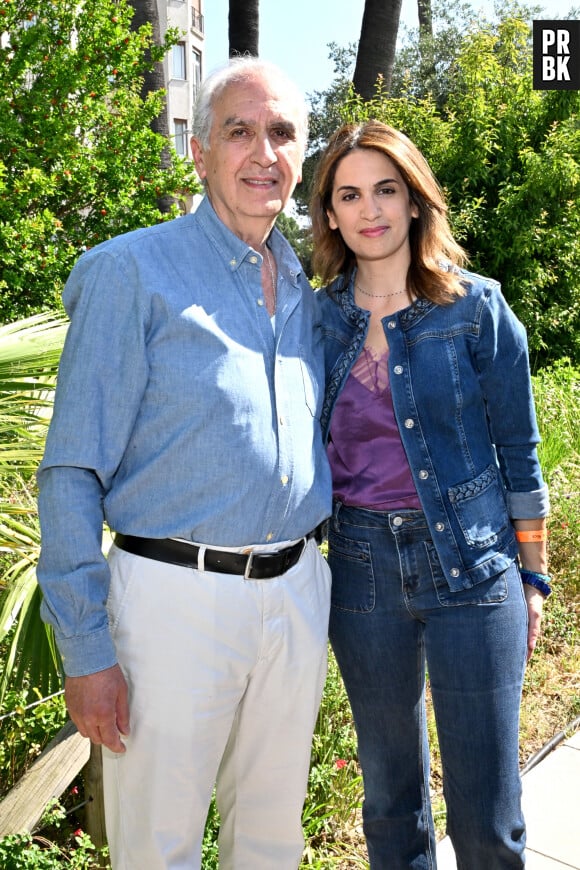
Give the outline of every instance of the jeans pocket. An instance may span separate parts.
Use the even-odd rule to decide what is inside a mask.
[[[369,612],[373,610],[375,605],[375,584],[371,554],[371,545],[367,542],[352,540],[330,529],[328,539],[328,561],[332,575],[331,600],[332,607],[349,612]]]

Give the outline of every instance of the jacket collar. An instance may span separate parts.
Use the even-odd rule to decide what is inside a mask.
[[[354,287],[356,271],[351,277],[347,284],[342,276],[334,280],[327,291],[335,299],[345,319],[355,327],[365,327],[370,317],[370,313],[358,307],[354,301]],[[411,327],[435,306],[433,302],[422,298],[416,300],[407,307],[398,312],[393,316],[398,318],[400,324],[403,329]]]

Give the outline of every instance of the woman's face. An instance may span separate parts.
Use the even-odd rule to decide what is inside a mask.
[[[388,157],[376,150],[358,148],[346,155],[337,166],[331,198],[331,205],[327,212],[331,229],[339,231],[345,243],[360,260],[392,260],[398,264],[407,265],[410,258],[409,231],[412,218],[418,218],[418,208],[410,200],[409,189],[395,165]]]

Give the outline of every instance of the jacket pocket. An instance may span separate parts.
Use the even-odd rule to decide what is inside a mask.
[[[448,490],[448,496],[458,522],[468,545],[479,548],[484,548],[496,543],[499,537],[509,526],[509,521],[503,489],[500,482],[497,469],[491,464],[479,476],[468,482],[452,487]]]

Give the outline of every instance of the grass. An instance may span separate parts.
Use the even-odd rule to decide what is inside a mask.
[[[523,765],[580,714],[580,651],[578,641],[578,614],[580,602],[580,426],[580,373],[565,361],[533,378],[543,441],[539,450],[545,475],[550,487],[552,507],[549,525],[549,552],[554,591],[546,605],[542,636],[527,669],[521,713],[521,761]],[[307,840],[301,870],[356,870],[368,867],[360,816],[362,787],[356,754],[356,740],[344,689],[334,659],[330,657],[329,672],[314,739],[309,788],[303,820]],[[79,867],[91,870],[99,865],[94,851],[75,827],[74,817],[56,824],[53,811],[49,827],[38,833],[35,850],[29,838],[18,842],[0,841],[0,865],[7,870],[27,870],[31,868]],[[43,734],[48,740],[60,722],[57,701],[47,711],[20,715],[17,720],[0,723],[0,777],[9,788],[41,747]],[[437,741],[432,712],[429,707],[429,729],[432,752],[431,792],[439,837],[444,833],[445,815]],[[203,870],[217,869],[216,832],[219,822],[214,804],[209,815],[204,851]],[[23,707],[26,699],[19,695],[14,702]]]

